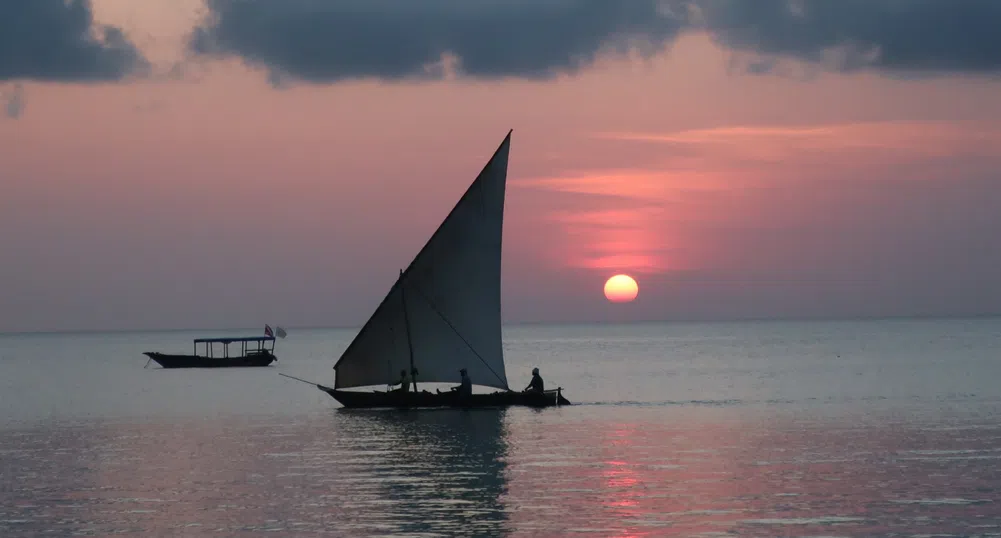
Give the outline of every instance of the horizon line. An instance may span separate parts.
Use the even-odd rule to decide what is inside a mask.
[[[975,320],[1001,318],[1001,313],[983,313],[954,315],[944,314],[937,315],[925,314],[903,315],[817,316],[788,317],[784,316],[687,319],[639,319],[628,321],[581,320],[577,321],[528,321],[502,322],[502,327],[599,325],[618,326],[638,324],[720,324],[743,323],[840,322],[863,321],[896,321]],[[263,329],[248,327],[218,327],[216,328],[154,328],[132,329],[75,329],[53,330],[1,331],[0,336],[75,334],[143,333],[232,331],[237,332],[260,331],[263,335]],[[327,326],[321,325],[282,325],[282,329],[307,331],[320,330],[360,330],[362,326],[334,325]]]

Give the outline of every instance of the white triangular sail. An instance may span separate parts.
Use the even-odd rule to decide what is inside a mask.
[[[459,368],[466,368],[473,384],[508,389],[501,342],[501,254],[504,204],[510,137],[510,131],[493,156],[422,249],[403,273],[335,365],[336,375],[335,388],[384,385],[397,383],[401,370],[411,371],[411,349],[413,364],[418,370],[417,382],[459,383]]]

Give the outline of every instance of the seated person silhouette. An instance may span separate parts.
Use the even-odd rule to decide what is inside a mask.
[[[450,389],[453,392],[457,392],[458,398],[465,398],[471,396],[472,385],[470,377],[468,375],[466,368],[462,368],[459,370],[461,378],[459,385]]]
[[[400,371],[400,380],[396,383],[401,386],[393,391],[395,392],[409,392],[411,382],[406,370],[405,369]]]
[[[536,366],[532,371],[532,378],[529,385],[525,388],[523,392],[544,393],[544,382],[539,374],[539,370]]]

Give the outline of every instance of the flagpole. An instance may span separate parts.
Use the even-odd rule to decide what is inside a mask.
[[[276,326],[275,330],[272,330],[269,324],[265,324],[265,334],[273,339],[273,343],[271,353],[274,354],[275,347],[279,338],[283,339],[287,336],[287,332],[280,326]]]
[[[264,331],[265,335],[272,338],[272,345],[271,354],[274,355],[277,339],[274,338],[274,334],[269,324],[266,324]]]

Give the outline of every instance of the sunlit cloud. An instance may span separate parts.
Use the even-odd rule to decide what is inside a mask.
[[[666,162],[664,168],[653,170],[595,170],[552,177],[530,178],[511,181],[512,185],[549,190],[558,192],[613,197],[629,200],[655,200],[660,203],[670,199],[670,195],[682,190],[716,190],[727,187],[728,178],[715,171],[701,171],[670,168]]]
[[[656,208],[638,208],[610,211],[555,212],[550,218],[560,223],[571,240],[566,264],[571,267],[612,272],[622,271],[642,273],[653,273],[682,268],[682,262],[676,249],[672,245],[668,237],[669,228],[666,224],[667,214]]]
[[[559,177],[532,178],[512,181],[514,185],[539,188],[558,192],[610,196],[633,199],[646,199],[659,196],[667,190],[667,179],[658,174],[652,174],[648,171],[623,170],[617,171],[594,172],[587,174]]]
[[[557,222],[573,225],[585,225],[614,228],[630,228],[645,224],[662,217],[664,213],[663,208],[655,207],[642,207],[629,209],[611,210],[585,211],[558,211],[551,213],[550,217]]]
[[[716,156],[773,162],[817,152],[881,152],[883,158],[897,154],[908,158],[921,157],[929,158],[974,155],[995,156],[1001,149],[1001,125],[974,122],[888,121],[795,127],[783,126],[732,126],[665,133],[613,132],[595,133],[595,138],[628,142],[645,142],[699,150]]]
[[[565,193],[592,195],[592,202],[582,207],[550,211],[545,218],[561,226],[567,239],[564,243],[567,247],[563,264],[570,267],[608,271],[659,272],[683,266],[675,251],[671,257],[673,246],[667,239],[670,221],[679,215],[670,211],[670,189],[666,178],[656,175],[619,176],[612,174],[600,174],[592,177],[552,178],[521,181],[521,185]],[[617,207],[608,208],[610,200],[618,201]]]

